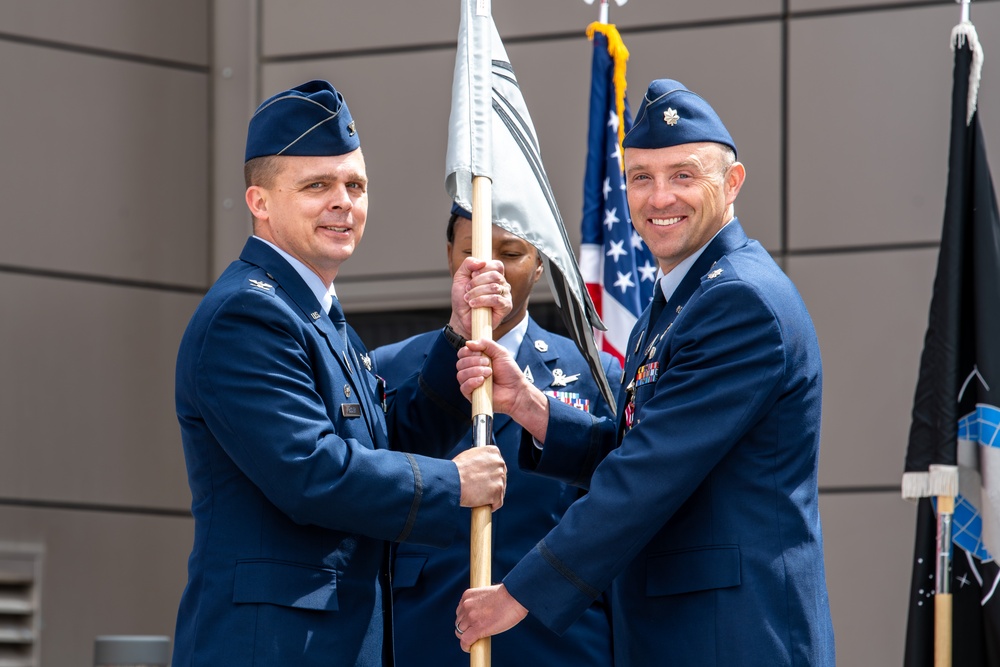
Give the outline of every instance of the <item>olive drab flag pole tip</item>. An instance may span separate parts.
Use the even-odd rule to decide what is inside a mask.
[[[493,28],[490,0],[462,0],[460,25],[456,53],[446,166],[446,186],[453,199],[470,209],[472,216],[472,256],[482,259],[492,259],[492,117],[492,40]],[[492,585],[492,514],[490,506],[472,508],[470,535],[470,588]],[[492,382],[488,377],[486,382],[474,391],[472,397],[473,446],[480,447],[492,444]],[[492,321],[490,308],[474,308],[472,314],[472,339],[492,338]],[[491,667],[491,638],[484,637],[473,644],[470,651],[470,667]]]

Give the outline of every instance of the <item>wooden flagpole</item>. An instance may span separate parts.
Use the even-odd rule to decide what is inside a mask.
[[[472,508],[470,555],[470,584],[472,588],[492,586],[492,512],[490,506]],[[473,191],[472,226],[472,256],[481,259],[492,259],[492,182],[488,177],[474,176],[472,181]],[[472,393],[473,442],[476,447],[492,444],[492,424],[493,414],[491,378],[486,378],[486,382]],[[493,338],[491,308],[474,308],[472,314],[472,339]],[[470,667],[491,667],[491,637],[483,637],[473,644],[470,651]]]
[[[952,625],[951,560],[952,518],[954,511],[954,496],[942,495],[937,497],[936,573],[935,577],[936,587],[934,599],[935,628],[934,647],[934,667],[952,667]]]

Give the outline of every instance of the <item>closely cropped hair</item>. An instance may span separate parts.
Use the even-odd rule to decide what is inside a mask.
[[[245,163],[244,169],[245,187],[256,186],[270,188],[280,171],[279,161],[275,155],[254,158]]]
[[[736,155],[731,147],[720,144],[722,151],[721,161],[722,173],[725,174],[728,170],[736,161]]]

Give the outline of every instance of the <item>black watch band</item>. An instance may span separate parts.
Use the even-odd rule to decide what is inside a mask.
[[[443,331],[443,335],[451,346],[457,351],[461,350],[466,345],[467,340],[459,334],[449,325],[445,325]]]

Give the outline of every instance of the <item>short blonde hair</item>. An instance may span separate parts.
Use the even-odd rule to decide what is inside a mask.
[[[257,186],[267,188],[272,187],[275,180],[281,171],[279,156],[271,155],[254,158],[246,162],[244,166],[245,187]]]

